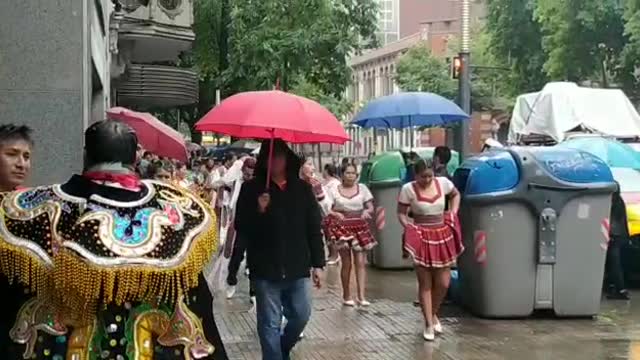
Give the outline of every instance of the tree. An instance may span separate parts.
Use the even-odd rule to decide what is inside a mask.
[[[399,60],[396,66],[396,82],[403,91],[422,91],[434,93],[453,100],[456,96],[457,83],[451,77],[449,65],[442,59],[433,56],[428,48],[423,44],[410,48]]]
[[[640,59],[640,0],[627,0],[624,11],[625,29],[625,35],[629,40],[622,52],[618,71],[616,73],[616,78],[629,97],[636,99],[640,98],[640,83],[639,79]]]
[[[340,99],[344,90],[350,82],[351,73],[346,61],[349,55],[359,52],[375,38],[377,6],[374,0],[307,0],[303,1],[255,0],[231,0],[229,67],[223,74],[224,82],[230,86],[234,92],[271,88],[279,78],[284,90],[290,88],[301,75],[324,93]]]
[[[340,119],[345,117],[352,109],[352,104],[347,100],[343,98],[338,98],[335,96],[330,94],[326,94],[320,87],[302,76],[300,76],[293,80],[293,85],[290,91],[291,93],[311,99],[318,102]]]
[[[543,70],[543,66],[546,60],[546,55],[542,48],[542,33],[540,24],[534,18],[534,12],[537,0],[487,0],[486,30],[489,37],[489,50],[492,56],[510,66],[512,70],[509,85],[509,94],[516,95],[527,92],[538,91],[549,80]]]
[[[623,8],[619,0],[538,0],[534,16],[541,26],[543,33],[542,45],[547,57],[543,67],[546,73],[552,80],[567,80],[577,82],[588,80],[600,80],[605,87],[608,81],[608,69],[615,65],[619,56],[626,42],[624,35]]]

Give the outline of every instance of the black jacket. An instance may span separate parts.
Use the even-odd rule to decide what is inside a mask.
[[[235,226],[237,231],[242,231],[247,241],[247,259],[252,279],[275,280],[293,280],[309,276],[311,268],[322,268],[325,264],[325,256],[321,230],[321,212],[311,186],[299,178],[300,159],[288,149],[287,169],[287,183],[283,190],[273,183],[268,189],[271,199],[270,204],[265,213],[258,212],[258,197],[265,192],[267,154],[261,153],[256,166],[256,178],[243,184],[236,207]],[[269,149],[268,143],[262,149]]]
[[[610,233],[611,237],[621,237],[627,239],[629,238],[628,221],[626,211],[626,206],[624,201],[621,196],[619,190],[613,194],[612,198],[612,202],[610,216]]]

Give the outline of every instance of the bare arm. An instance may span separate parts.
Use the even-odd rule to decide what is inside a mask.
[[[461,196],[458,190],[454,187],[450,193],[449,195],[450,201],[450,211],[455,214],[459,212]]]
[[[410,206],[404,204],[398,203],[397,212],[398,217],[400,224],[404,227],[402,228],[406,227],[411,224],[411,222],[408,215]]]
[[[362,216],[365,219],[370,219],[372,216],[374,212],[374,208],[373,201],[368,201],[364,203],[364,210]]]

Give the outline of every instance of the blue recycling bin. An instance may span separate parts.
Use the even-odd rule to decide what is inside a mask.
[[[460,214],[465,251],[458,260],[459,276],[459,293],[456,297],[475,314],[485,317],[522,317],[543,309],[553,310],[557,316],[591,316],[598,313],[608,237],[608,220],[612,194],[617,186],[607,165],[597,157],[577,150],[548,147],[513,147],[490,151],[467,159],[454,174],[453,181],[463,195]]]

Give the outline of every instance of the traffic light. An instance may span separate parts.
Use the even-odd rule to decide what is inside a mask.
[[[463,65],[461,57],[457,56],[456,55],[451,63],[451,75],[453,79],[459,79]]]

